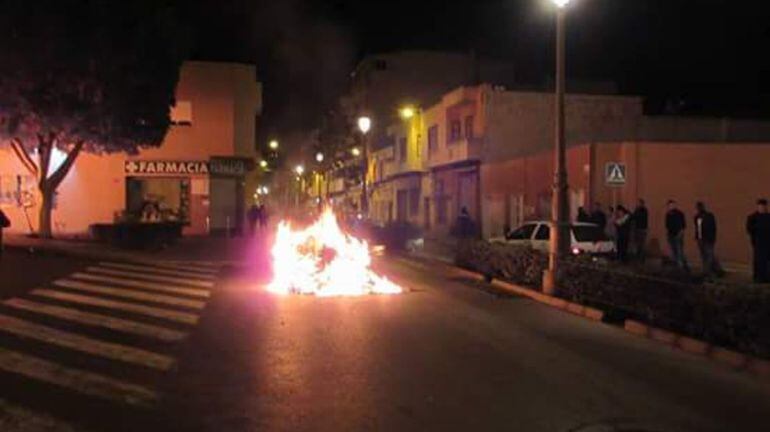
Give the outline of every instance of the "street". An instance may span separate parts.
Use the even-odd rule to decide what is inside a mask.
[[[376,268],[410,290],[403,295],[348,298],[318,298],[307,296],[276,296],[262,290],[270,274],[264,253],[250,268],[217,268],[211,264],[160,263],[156,265],[77,261],[69,274],[24,293],[4,294],[0,317],[0,425],[4,431],[70,430],[319,431],[366,430],[493,430],[560,431],[587,430],[681,431],[760,430],[770,417],[770,389],[753,377],[629,335],[617,328],[573,316],[518,297],[500,296],[475,283],[453,277],[445,267],[402,259],[383,259]]]

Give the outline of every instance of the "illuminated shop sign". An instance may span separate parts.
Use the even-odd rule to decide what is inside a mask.
[[[188,175],[209,175],[209,161],[163,161],[141,160],[139,161],[126,161],[124,165],[125,173],[131,175],[161,174],[162,175],[173,174],[177,175],[181,174]]]

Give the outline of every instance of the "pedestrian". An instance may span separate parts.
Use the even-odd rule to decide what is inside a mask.
[[[617,215],[616,210],[617,210],[615,206],[608,206],[608,218],[605,229],[605,232],[608,237],[614,241],[616,238],[616,223],[615,225]]]
[[[628,251],[631,229],[631,216],[629,211],[621,205],[617,206],[613,220],[615,228],[615,240],[617,257],[620,262],[626,262],[628,257]]]
[[[667,238],[671,252],[671,259],[681,269],[689,272],[689,269],[684,251],[684,232],[686,227],[686,223],[684,213],[677,208],[677,202],[670,199],[667,203],[668,210],[665,216],[665,223],[667,234]]]
[[[632,214],[633,230],[633,242],[635,246],[635,256],[639,261],[644,262],[646,258],[646,244],[648,228],[648,212],[644,199],[639,199],[637,206]]]
[[[259,223],[261,228],[267,228],[269,220],[269,215],[266,207],[263,203],[259,207],[259,211],[258,215]]]
[[[703,266],[703,272],[705,277],[711,277],[715,276],[720,277],[725,274],[715,254],[715,246],[717,235],[717,222],[715,216],[707,210],[704,203],[700,201],[696,203],[696,213],[694,220],[695,239],[699,250]]]
[[[576,221],[582,223],[590,223],[591,221],[591,215],[588,214],[583,206],[579,207],[577,212]]]
[[[747,219],[746,227],[752,243],[753,251],[753,279],[755,283],[766,283],[770,282],[770,275],[769,271],[770,263],[770,214],[768,211],[768,201],[760,198],[757,202],[757,211],[751,214]]]
[[[456,233],[458,237],[463,238],[470,238],[475,236],[475,224],[472,219],[467,208],[468,207],[462,207],[460,214],[457,219],[456,226]]]
[[[599,202],[595,202],[593,210],[591,214],[591,222],[598,226],[603,232],[606,228],[607,222],[607,217],[602,210],[602,206]]]
[[[9,219],[2,210],[1,208],[0,210],[0,258],[2,258],[3,250],[3,230],[10,227],[11,223]]]
[[[250,233],[253,237],[256,232],[257,225],[261,218],[260,212],[260,207],[256,204],[252,204],[247,212],[247,218],[249,225]]]

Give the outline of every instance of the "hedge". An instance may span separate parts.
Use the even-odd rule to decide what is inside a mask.
[[[557,295],[570,301],[601,308],[614,314],[646,322],[651,325],[765,358],[770,358],[770,289],[759,286],[703,282],[675,269],[666,270],[638,268],[610,263],[595,262],[588,257],[569,257],[561,267]],[[460,266],[477,271],[485,275],[540,290],[542,273],[547,267],[547,257],[544,253],[527,248],[477,241],[465,241],[457,246],[456,263]]]

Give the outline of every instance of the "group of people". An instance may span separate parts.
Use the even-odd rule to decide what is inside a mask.
[[[247,212],[247,219],[249,223],[250,232],[253,236],[256,233],[257,227],[264,228],[268,226],[269,215],[267,210],[264,204],[253,204]]]
[[[600,227],[615,241],[617,257],[622,263],[630,259],[629,248],[633,245],[633,257],[643,262],[646,255],[645,249],[649,224],[649,215],[644,200],[640,200],[632,213],[623,206],[610,207],[608,213],[603,212],[601,204],[595,203],[591,214],[581,207],[578,210],[577,222],[590,222]],[[770,283],[770,216],[767,199],[758,199],[757,210],[747,217],[746,227],[753,249],[753,278],[756,283]],[[714,214],[708,210],[704,202],[698,201],[695,205],[696,212],[693,219],[694,235],[702,262],[704,274],[708,277],[720,277],[724,275],[724,271],[715,253],[715,247],[717,239],[717,220]],[[684,236],[687,225],[685,216],[675,200],[668,200],[665,218],[666,235],[671,255],[671,259],[681,270],[690,271],[684,249]]]

